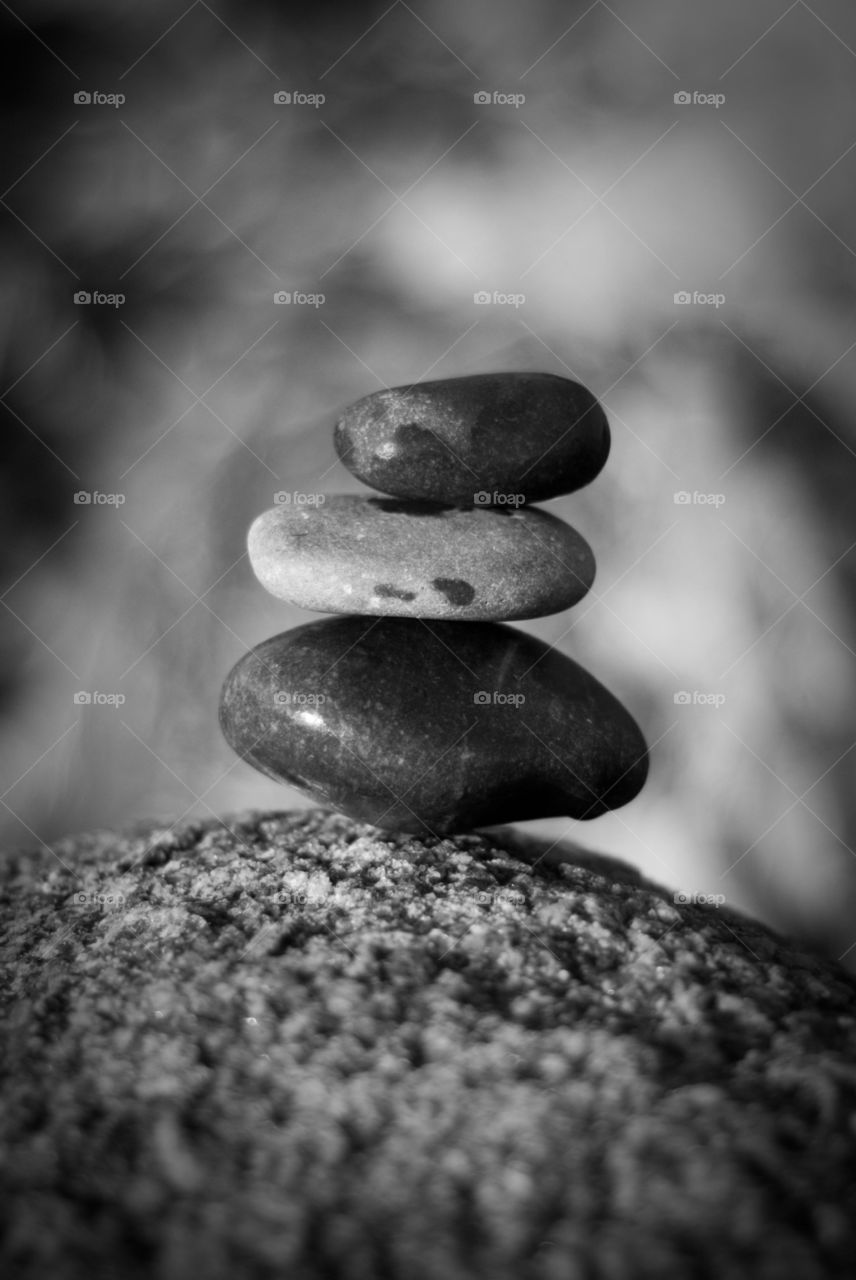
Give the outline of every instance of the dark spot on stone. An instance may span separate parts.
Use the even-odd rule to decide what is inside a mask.
[[[402,458],[406,458],[409,469],[418,469],[425,465],[437,466],[451,463],[457,467],[461,466],[453,450],[444,438],[432,429],[417,422],[402,423],[395,429],[394,438],[399,451],[396,461],[400,466]]]
[[[399,424],[394,431],[396,441],[410,449],[422,447],[428,449],[433,449],[437,442],[437,438],[431,430],[416,422]]]
[[[471,603],[475,595],[475,590],[467,581],[459,579],[435,578],[432,582],[432,586],[444,595],[450,604],[457,606],[465,606]]]
[[[387,584],[377,584],[374,588],[374,593],[383,598],[393,598],[405,601],[412,601],[415,597],[415,593],[410,591],[402,590]]]
[[[401,514],[417,516],[440,517],[451,511],[457,510],[454,506],[421,500],[405,500],[390,498],[369,498],[368,502],[384,512],[392,514]]]

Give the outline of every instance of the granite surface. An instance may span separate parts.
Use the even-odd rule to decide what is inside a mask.
[[[390,836],[338,816],[308,810],[82,835],[4,861],[2,887],[4,1049],[0,1149],[3,1275],[32,1278],[317,1278],[321,1280],[632,1280],[850,1278],[856,1249],[856,987],[847,976],[722,906],[680,904],[621,864],[573,850],[550,851],[503,830],[440,840]]]

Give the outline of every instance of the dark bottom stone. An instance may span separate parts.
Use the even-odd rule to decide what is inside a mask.
[[[387,829],[437,835],[488,825],[559,815],[589,819],[626,803],[640,790],[649,768],[645,740],[629,713],[588,671],[542,642],[516,629],[496,624],[347,616],[311,623],[265,641],[241,659],[227,678],[221,700],[221,723],[227,740],[248,763],[349,815]]]

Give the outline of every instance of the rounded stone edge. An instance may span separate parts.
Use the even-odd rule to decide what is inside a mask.
[[[544,484],[528,497],[527,503],[539,503],[575,493],[591,484],[602,472],[611,455],[613,439],[608,417],[602,402],[586,384],[559,374],[542,371],[503,371],[473,374],[447,379],[435,379],[423,384],[401,384],[369,393],[345,406],[337,416],[332,433],[335,452],[339,460],[350,474],[374,491],[404,500],[421,500],[445,502],[465,508],[475,505],[472,493],[462,491],[453,496],[419,485],[397,485],[392,488],[382,488],[366,474],[368,468],[354,455],[359,453],[359,446],[350,439],[350,416],[360,425],[360,414],[370,402],[378,403],[399,393],[413,389],[455,383],[461,384],[477,379],[528,377],[555,381],[572,386],[588,404],[569,429],[573,429],[581,419],[592,413],[598,420],[597,446],[591,466],[581,472],[581,478],[570,487]],[[490,502],[486,506],[502,505]]]

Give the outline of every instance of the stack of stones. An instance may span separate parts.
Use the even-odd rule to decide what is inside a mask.
[[[327,495],[322,505],[278,505],[255,520],[247,538],[252,568],[268,592],[308,610],[345,615],[306,624],[262,642],[238,662],[226,680],[219,709],[223,731],[234,750],[257,769],[352,817],[386,829],[437,836],[500,823],[555,816],[592,818],[632,800],[645,782],[648,764],[645,740],[629,713],[587,670],[535,638],[499,623],[551,614],[577,604],[593,583],[595,563],[587,542],[568,524],[529,503],[573,492],[594,479],[606,461],[611,439],[604,411],[586,387],[549,374],[508,373],[473,376],[390,389],[365,397],[347,410],[335,429],[335,446],[342,463],[358,478],[387,496]]]

